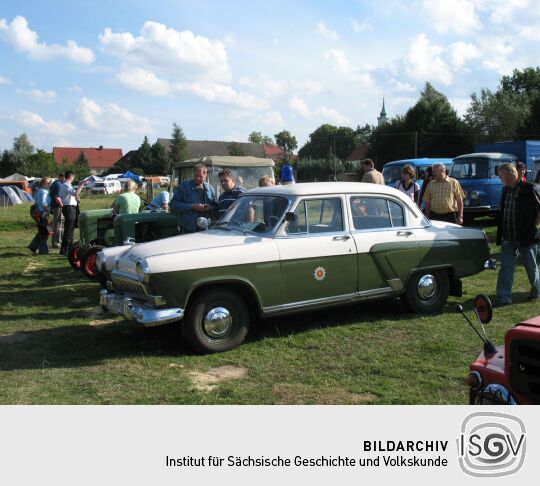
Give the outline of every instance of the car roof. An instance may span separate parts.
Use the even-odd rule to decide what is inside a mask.
[[[392,161],[385,164],[383,168],[387,166],[399,165],[404,164],[409,164],[417,166],[420,165],[431,165],[434,163],[451,163],[453,158],[417,158],[415,159],[404,159]]]
[[[512,155],[512,154],[493,152],[481,152],[477,153],[473,153],[469,154],[461,155],[455,158],[454,160],[466,158],[473,158],[482,157],[494,159],[505,159],[509,158],[512,159],[516,159],[516,156]]]
[[[314,182],[310,183],[300,183],[284,185],[257,188],[250,190],[250,194],[255,193],[262,194],[303,196],[308,195],[319,195],[351,193],[360,193],[387,194],[392,195],[401,194],[398,190],[384,185],[378,184],[355,182]]]

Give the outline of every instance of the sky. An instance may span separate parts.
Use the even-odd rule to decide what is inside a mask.
[[[183,128],[187,139],[245,141],[253,130],[272,136],[285,128],[298,138],[299,149],[318,126],[324,123],[353,127],[376,123],[384,96],[388,117],[405,113],[415,102],[427,81],[447,96],[459,115],[465,113],[471,94],[483,88],[496,89],[501,76],[528,66],[537,67],[540,48],[540,2],[533,0],[492,0],[334,1],[280,0],[269,1],[95,0],[81,1],[49,0],[2,0],[0,7],[0,150],[12,147],[13,138],[24,132],[35,146],[49,151],[55,146],[123,148],[124,153],[141,145],[145,134],[153,144],[158,137],[169,137],[174,122]]]

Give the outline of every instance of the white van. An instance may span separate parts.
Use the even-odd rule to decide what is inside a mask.
[[[113,194],[121,192],[122,186],[119,180],[105,180],[103,181],[97,181],[92,188],[91,191],[94,194]]]

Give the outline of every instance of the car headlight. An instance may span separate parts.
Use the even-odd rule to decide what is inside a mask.
[[[137,274],[139,275],[140,279],[146,283],[148,282],[149,276],[150,271],[148,263],[145,259],[141,259],[143,260],[137,262],[136,267]]]

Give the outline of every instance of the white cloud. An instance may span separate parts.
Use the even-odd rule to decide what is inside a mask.
[[[81,87],[76,84],[75,84],[68,88],[68,91],[76,93],[81,93],[83,91]]]
[[[316,26],[316,32],[321,36],[331,40],[336,41],[339,39],[338,33],[332,30],[327,27],[324,21],[320,21]]]
[[[239,108],[246,110],[257,111],[263,110],[268,108],[266,101],[260,99],[248,93],[238,92],[230,86],[216,83],[179,83],[174,86],[175,90],[180,91],[189,92],[209,102],[215,102]]]
[[[262,73],[256,76],[244,76],[239,79],[239,84],[248,88],[256,90],[265,96],[270,98],[284,95],[288,89],[287,82],[276,78],[265,73]]]
[[[418,34],[414,39],[405,60],[405,68],[408,75],[412,78],[421,81],[437,81],[447,85],[451,84],[453,77],[449,68],[441,57],[445,50],[441,47],[431,43],[425,34]]]
[[[373,86],[373,80],[370,74],[362,73],[350,63],[345,52],[340,49],[333,49],[325,53],[325,58],[332,68],[339,72],[347,79],[360,84],[364,88],[369,88]]]
[[[513,45],[513,39],[500,36],[489,36],[481,39],[480,44],[480,48],[482,52],[482,66],[487,69],[497,72],[499,74],[503,75],[511,73],[514,68],[520,68],[517,58],[514,54],[515,49]]]
[[[466,112],[469,105],[471,101],[471,98],[453,97],[448,100],[456,111],[459,116],[463,116]]]
[[[47,61],[56,58],[64,58],[76,63],[87,64],[93,63],[95,57],[91,49],[78,46],[76,42],[72,40],[68,40],[66,45],[39,43],[38,40],[38,34],[30,29],[26,19],[21,16],[16,16],[9,25],[5,19],[0,19],[0,38],[6,43],[12,46],[19,52],[25,53],[30,59],[40,61]]]
[[[34,129],[39,132],[51,135],[60,136],[75,132],[76,127],[73,123],[56,121],[45,121],[39,114],[23,110],[19,112],[18,116],[16,118],[21,125],[29,129]]]
[[[37,102],[49,104],[55,102],[57,98],[57,95],[55,91],[51,90],[46,91],[42,91],[38,89],[25,90],[17,89],[17,93],[27,96],[30,99]]]
[[[475,45],[466,43],[460,41],[455,43],[454,43],[449,46],[451,62],[454,68],[460,68],[466,64],[470,60],[481,57],[480,51]]]
[[[256,91],[268,98],[272,98],[282,96],[293,90],[300,90],[309,95],[313,95],[322,91],[322,87],[319,82],[311,80],[306,80],[302,81],[291,79],[288,80],[278,79],[266,73],[262,73],[256,76],[245,76],[240,78],[239,82],[241,85]]]
[[[7,78],[0,75],[0,84],[11,84],[11,80]]]
[[[422,0],[422,8],[431,20],[434,30],[441,34],[445,34],[453,32],[460,34],[464,34],[478,29],[482,26],[475,7],[475,2],[472,0]]]
[[[413,92],[418,91],[416,87],[408,83],[400,81],[394,78],[393,78],[389,80],[388,84],[392,87],[394,91],[401,92]]]
[[[514,14],[529,7],[529,0],[503,0],[505,1],[494,2],[492,3],[493,10],[490,16],[490,20],[496,24],[501,24],[508,25],[509,21],[513,19]]]
[[[161,96],[170,94],[171,88],[168,81],[160,79],[152,72],[142,68],[133,68],[123,67],[116,75],[115,79],[120,84],[131,89],[153,95]]]
[[[128,110],[114,103],[108,103],[101,106],[93,100],[83,96],[75,110],[75,114],[79,121],[87,128],[94,131],[106,133],[112,135],[122,135],[128,133],[146,135],[153,133],[153,129],[151,121],[146,117],[133,114]]]
[[[302,99],[298,97],[293,97],[290,101],[289,105],[292,111],[303,118],[310,119],[317,119],[319,123],[323,123],[328,122],[343,125],[351,124],[351,120],[334,109],[321,105],[314,109],[310,109],[306,102]]]
[[[203,36],[196,35],[190,31],[178,31],[158,22],[146,21],[142,28],[138,37],[128,32],[115,33],[108,27],[98,36],[104,51],[122,60],[126,65],[143,68],[163,75],[172,76],[182,81],[200,77],[226,83],[230,78],[230,71],[225,44],[218,40],[211,40]]]
[[[358,33],[361,33],[368,30],[372,30],[373,28],[371,24],[367,22],[360,22],[355,19],[352,19],[352,26],[354,31]]]

